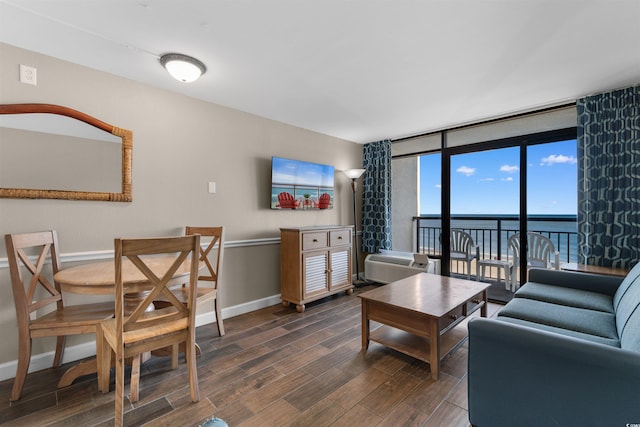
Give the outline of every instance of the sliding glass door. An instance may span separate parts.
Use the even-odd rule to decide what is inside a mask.
[[[483,280],[489,280],[501,283],[502,287],[495,287],[496,295],[492,295],[493,299],[502,298],[501,293],[507,292],[511,285],[507,280],[509,276],[507,245],[508,237],[516,231],[519,226],[520,198],[520,147],[508,147],[478,151],[465,152],[450,155],[450,226],[451,230],[450,271],[452,275],[476,278],[479,273]],[[470,251],[464,247],[465,239],[470,240],[472,247]]]

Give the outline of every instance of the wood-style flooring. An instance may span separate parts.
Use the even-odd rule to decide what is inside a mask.
[[[190,401],[187,375],[183,357],[178,369],[170,370],[170,358],[154,357],[144,364],[140,384],[140,401],[133,405],[125,398],[125,424],[129,426],[197,426],[213,415],[223,419],[231,426],[348,426],[410,426],[441,427],[469,426],[467,407],[467,342],[444,359],[441,365],[440,381],[432,381],[428,365],[372,342],[367,353],[361,352],[361,305],[357,294],[374,287],[370,285],[356,290],[352,296],[342,294],[309,304],[304,313],[277,305],[225,320],[226,335],[219,338],[215,324],[197,328],[197,340],[203,351],[197,361],[201,399],[197,404]],[[21,401],[9,404],[12,380],[0,382],[0,424],[7,426],[113,426],[114,396],[113,379],[108,395],[98,392],[95,374],[82,377],[69,387],[56,389],[58,379],[69,365],[56,369],[50,369],[28,374]],[[501,306],[489,304],[489,316]]]

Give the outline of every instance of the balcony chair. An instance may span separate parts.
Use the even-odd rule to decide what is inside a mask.
[[[527,249],[527,270],[533,267],[560,270],[559,253],[556,249],[551,239],[538,233],[528,232],[527,237],[528,242]],[[512,254],[513,264],[511,278],[511,291],[514,292],[518,289],[518,276],[517,271],[520,266],[521,250],[521,237],[519,232],[509,237],[508,242],[508,249]]]
[[[102,321],[114,317],[114,307],[112,302],[66,306],[59,282],[51,283],[42,270],[49,255],[52,268],[51,278],[61,269],[58,253],[58,240],[56,230],[48,231],[6,235],[5,240],[19,334],[17,369],[10,400],[15,401],[20,399],[31,359],[31,344],[33,338],[48,337],[57,337],[57,341],[53,363],[54,368],[59,366],[63,358],[66,336],[92,333],[96,335],[96,347],[97,363],[101,363],[101,353],[102,335],[100,325]],[[38,314],[46,310],[47,314]],[[98,371],[98,380],[102,379]]]
[[[132,357],[136,360],[143,353],[186,342],[185,355],[189,379],[191,401],[195,402],[199,401],[199,394],[195,350],[195,332],[196,290],[200,241],[199,234],[181,237],[148,238],[136,239],[115,239],[115,300],[116,314],[114,318],[102,322],[103,342],[103,351],[102,364],[98,367],[102,372],[102,384],[100,388],[105,393],[109,388],[109,373],[111,365],[111,352],[115,352],[115,365],[116,369],[115,427],[123,426],[124,373],[125,359]],[[125,294],[127,290],[123,283],[122,259],[129,259],[132,263],[149,281],[149,291],[143,300],[137,300],[133,307],[129,306],[131,315],[125,315]],[[188,288],[189,297],[186,305],[176,299],[170,289],[172,277],[183,262],[188,262],[190,269]],[[176,255],[176,260],[162,277],[157,277],[146,263],[142,255],[160,255]],[[152,309],[153,301],[161,296],[170,301],[170,306],[159,309]],[[175,354],[173,360],[178,360]]]
[[[471,264],[474,259],[479,260],[479,248],[474,243],[473,239],[470,234],[461,230],[452,229],[450,235],[450,260],[458,262],[463,261],[466,265],[467,279],[470,279],[471,269]],[[479,273],[478,269],[478,265],[476,262],[476,276],[477,278]]]

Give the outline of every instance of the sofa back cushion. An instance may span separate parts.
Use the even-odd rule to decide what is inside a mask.
[[[640,263],[638,263],[627,275],[616,292],[613,302],[616,313],[616,325],[622,348],[636,351],[640,351]]]

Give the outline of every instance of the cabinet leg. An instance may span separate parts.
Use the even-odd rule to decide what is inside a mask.
[[[296,310],[300,313],[304,312],[305,310],[305,305],[303,304],[298,304],[300,305],[296,305]]]
[[[353,293],[353,288],[349,288],[351,289],[346,290],[346,295],[352,295]]]
[[[285,300],[282,300],[282,306],[287,307],[289,307],[289,302]]]

